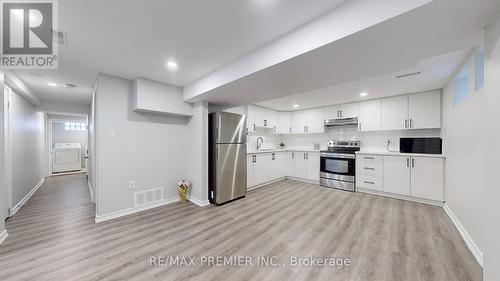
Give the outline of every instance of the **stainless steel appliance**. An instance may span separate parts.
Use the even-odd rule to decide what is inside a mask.
[[[438,137],[432,137],[428,138],[400,138],[400,153],[412,153],[433,154],[442,154],[442,139]]]
[[[214,204],[222,204],[245,196],[247,189],[247,149],[246,142],[247,138],[246,131],[246,116],[238,114],[223,112],[214,112],[209,115],[209,201]]]
[[[354,118],[346,118],[334,119],[330,119],[324,120],[324,126],[357,126],[358,124],[358,118],[356,117]]]
[[[328,149],[320,152],[320,185],[322,186],[335,188],[350,191],[355,191],[355,152],[360,150],[360,141],[329,141],[328,145]]]

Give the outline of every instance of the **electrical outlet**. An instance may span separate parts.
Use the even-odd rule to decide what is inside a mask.
[[[129,185],[128,189],[131,190],[135,190],[136,188],[136,182],[134,181],[129,181]]]

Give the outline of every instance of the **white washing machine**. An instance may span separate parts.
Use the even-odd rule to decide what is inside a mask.
[[[52,165],[52,169],[53,173],[67,172],[74,171],[78,171],[82,170],[82,149],[80,143],[56,143],[53,150]]]

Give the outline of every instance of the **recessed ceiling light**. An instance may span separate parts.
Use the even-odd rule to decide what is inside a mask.
[[[167,65],[168,69],[172,70],[173,71],[178,69],[178,64],[176,62],[172,61],[168,61],[166,65]]]
[[[361,95],[359,96],[364,97],[368,95],[368,93],[364,92],[363,92],[359,94]]]
[[[47,85],[49,86],[56,87],[59,85],[57,84],[52,82],[48,82]]]
[[[298,104],[294,104],[293,107],[296,108],[300,106]]]

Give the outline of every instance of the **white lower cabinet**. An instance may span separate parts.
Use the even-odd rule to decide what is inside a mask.
[[[247,187],[251,188],[252,187],[261,185],[265,183],[283,178],[287,176],[308,180],[319,181],[320,159],[319,152],[278,151],[280,152],[275,152],[251,154],[247,155]]]
[[[384,176],[383,177],[384,180],[383,189],[386,192],[403,195],[410,196],[410,190],[411,186],[410,175],[409,157],[391,156],[384,156],[383,163]]]
[[[411,159],[411,196],[439,201],[444,201],[444,193],[443,184],[444,186],[443,173],[444,167],[443,159],[439,158],[431,158],[415,157]]]
[[[307,152],[306,163],[307,161],[307,179],[315,181],[319,181],[320,165],[320,157],[319,153],[315,152]]]
[[[444,159],[437,157],[425,157],[395,156],[391,155],[377,156],[366,154],[358,154],[356,158],[356,187],[364,189],[378,191],[389,194],[408,196],[408,198],[415,198],[444,202]]]
[[[306,156],[306,152],[294,152],[294,172],[293,177],[299,178],[303,178],[303,179],[307,178],[307,167]]]

